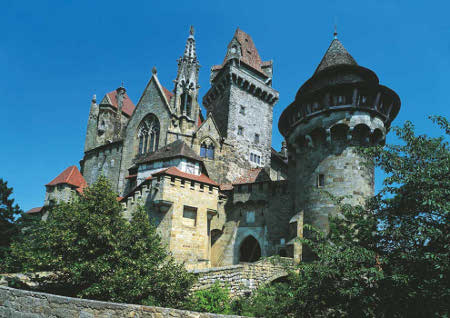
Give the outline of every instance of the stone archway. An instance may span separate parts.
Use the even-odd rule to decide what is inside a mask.
[[[261,257],[261,248],[258,242],[253,236],[249,235],[242,242],[240,246],[239,253],[239,262],[254,262],[258,261]]]

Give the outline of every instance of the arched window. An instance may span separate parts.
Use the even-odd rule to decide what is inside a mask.
[[[207,149],[207,158],[210,159],[214,159],[214,149],[215,149],[213,144],[210,144]]]
[[[159,121],[155,115],[151,114],[145,117],[142,121],[139,126],[137,135],[139,144],[138,149],[138,154],[142,155],[149,152],[153,152],[157,150],[159,145],[159,140],[160,126]]]
[[[208,148],[205,142],[204,141],[201,145],[200,152],[200,156],[202,157],[206,157],[207,155],[207,150]]]
[[[187,115],[185,116],[191,117],[192,99],[187,90],[181,95],[181,113]]]

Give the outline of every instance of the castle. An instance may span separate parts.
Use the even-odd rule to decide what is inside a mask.
[[[301,260],[303,250],[295,238],[303,236],[303,223],[312,224],[324,230],[328,228],[328,216],[337,212],[326,191],[336,196],[353,195],[349,202],[360,203],[374,192],[374,169],[355,149],[360,146],[383,144],[391,123],[399,111],[401,101],[395,92],[380,84],[375,72],[358,65],[335,36],[312,77],[301,86],[294,100],[282,113],[277,127],[285,139],[279,153],[271,147],[273,112],[279,94],[272,86],[273,62],[262,60],[251,37],[238,28],[227,47],[223,63],[211,67],[210,88],[201,100],[208,114],[203,118],[199,103],[199,68],[194,31],[191,27],[183,54],[178,61],[178,67],[173,89],[169,90],[161,85],[155,68],[136,106],[129,98],[123,86],[109,92],[98,102],[94,95],[90,108],[84,152],[79,169],[75,166],[69,167],[47,185],[44,206],[29,211],[47,217],[48,207],[80,194],[102,174],[110,180],[123,207],[124,217],[130,218],[136,208],[143,204],[156,225],[163,241],[176,259],[185,263],[187,268],[198,269],[255,261],[262,257],[276,255],[293,258],[297,262]]]

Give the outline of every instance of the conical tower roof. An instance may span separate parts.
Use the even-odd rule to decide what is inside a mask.
[[[338,65],[358,65],[354,58],[351,56],[339,40],[336,37],[331,43],[325,54],[322,59],[314,74],[316,74],[321,71],[327,68]]]

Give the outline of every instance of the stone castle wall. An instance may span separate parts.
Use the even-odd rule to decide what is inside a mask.
[[[176,309],[139,305],[114,303],[67,297],[38,292],[21,290],[2,286],[0,286],[0,317],[23,318],[23,317],[32,318],[48,317],[75,318],[125,317],[146,318],[196,318],[233,317],[237,318],[238,316],[223,315],[207,313],[200,313]]]

